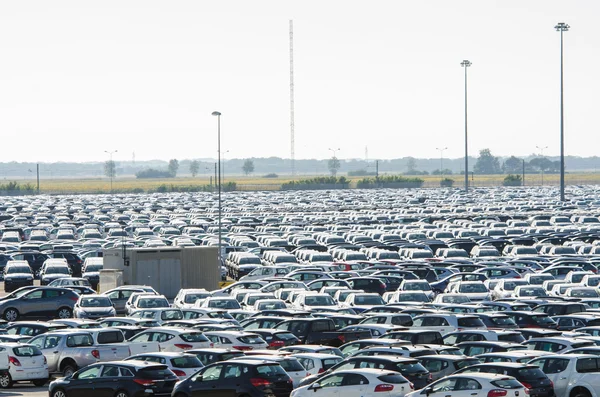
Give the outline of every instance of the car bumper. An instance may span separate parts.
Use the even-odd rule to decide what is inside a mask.
[[[49,373],[47,367],[41,367],[22,369],[16,369],[13,367],[10,371],[10,375],[14,381],[29,380],[41,379],[45,379],[49,378]]]

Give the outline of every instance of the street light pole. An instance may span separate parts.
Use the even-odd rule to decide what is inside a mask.
[[[540,165],[541,173],[541,185],[544,186],[544,172],[543,163],[541,167]],[[544,159],[544,150],[548,148],[548,146],[543,147],[537,146],[535,147],[540,150],[542,159]]]
[[[443,147],[445,148],[436,148],[436,150],[440,151],[440,179],[443,180],[443,152],[449,148],[447,147]]]
[[[333,154],[333,158],[337,158],[336,154],[338,150],[339,152],[340,148],[334,149],[329,148],[328,150],[332,152]]]
[[[465,172],[464,170],[465,176],[465,193],[468,193],[468,188],[469,184],[468,177],[468,135],[467,120],[468,122],[467,113],[467,68],[473,64],[468,60],[462,60],[461,65],[464,69],[464,108],[465,130]]]
[[[108,153],[110,157],[110,170],[109,168],[110,176],[110,191],[112,195],[113,189],[113,179],[114,169],[115,167],[113,161],[113,154],[117,152],[118,152],[118,150],[110,151],[106,151],[105,149],[105,153]]]
[[[214,182],[218,184],[218,251],[219,269],[222,264],[221,244],[222,236],[221,226],[222,220],[222,212],[221,189],[221,148],[220,141],[221,143],[220,133],[220,122],[221,112],[215,111],[211,113],[213,116],[217,116],[218,124],[217,133],[218,131],[218,181]]]
[[[556,30],[560,32],[560,200],[565,202],[565,175],[564,142],[564,103],[563,80],[563,32],[568,31],[570,26],[564,22],[560,22],[555,27]]]

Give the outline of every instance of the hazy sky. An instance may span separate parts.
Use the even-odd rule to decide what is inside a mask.
[[[296,127],[296,158],[330,158],[329,148],[340,148],[339,158],[364,158],[368,146],[368,158],[440,157],[436,147],[448,147],[444,157],[459,157],[464,154],[463,71],[459,62],[469,58],[469,154],[489,147],[495,155],[527,155],[546,145],[545,155],[559,154],[559,34],[553,28],[557,22],[566,21],[572,28],[565,35],[565,128],[567,155],[591,156],[599,153],[600,34],[597,27],[600,1],[449,0],[277,1],[234,0],[208,1],[97,0],[0,1],[0,126],[2,154],[0,161],[106,161],[105,150],[117,150],[116,161],[130,161],[134,151],[137,160],[216,157],[216,118],[210,115],[215,109],[222,112],[222,150],[226,158],[290,156],[289,101],[289,18],[294,20]]]

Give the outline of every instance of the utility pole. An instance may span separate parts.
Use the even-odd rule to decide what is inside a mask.
[[[40,192],[40,180],[39,167],[39,163],[37,163],[37,193],[39,196]]]
[[[564,101],[563,78],[563,32],[568,31],[570,26],[564,22],[560,22],[555,27],[556,30],[560,32],[560,200],[564,202],[565,200],[565,169],[564,146]]]
[[[522,163],[522,185],[525,186],[525,161],[523,158]]]
[[[461,62],[461,66],[464,67],[464,124],[465,134],[464,132],[465,138],[465,193],[468,193],[468,188],[469,184],[468,177],[468,147],[467,120],[468,122],[467,113],[467,69],[473,64],[468,60],[464,60]]]

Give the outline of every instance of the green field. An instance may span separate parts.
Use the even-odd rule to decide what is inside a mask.
[[[40,192],[51,194],[86,193],[110,193],[110,180],[106,178],[86,178],[80,179],[68,178],[60,179],[40,179]],[[137,179],[133,177],[116,177],[113,181],[113,192],[131,191],[139,188],[145,192],[154,191],[161,185],[171,186],[196,186],[209,185],[210,179],[204,176],[194,178],[190,177],[156,179]],[[233,175],[226,178],[222,183],[235,182],[240,190],[278,190],[281,184],[288,182],[293,179],[289,176],[284,176],[277,178],[250,177]],[[567,186],[568,185],[600,184],[600,173],[572,173],[565,176]],[[473,179],[469,176],[471,186],[501,186],[505,175],[475,175]],[[525,186],[542,186],[542,178],[540,174],[525,174]],[[418,176],[425,181],[423,187],[439,187],[440,176],[434,175]],[[544,185],[551,186],[559,186],[559,174],[544,175]],[[464,175],[452,175],[448,178],[455,180],[454,187],[460,187],[464,185]],[[35,180],[30,179],[26,180],[15,180],[21,185],[29,184],[35,185]],[[351,182],[351,187],[355,187],[355,182],[364,177],[347,177]],[[296,176],[296,180],[315,177],[313,175]]]

